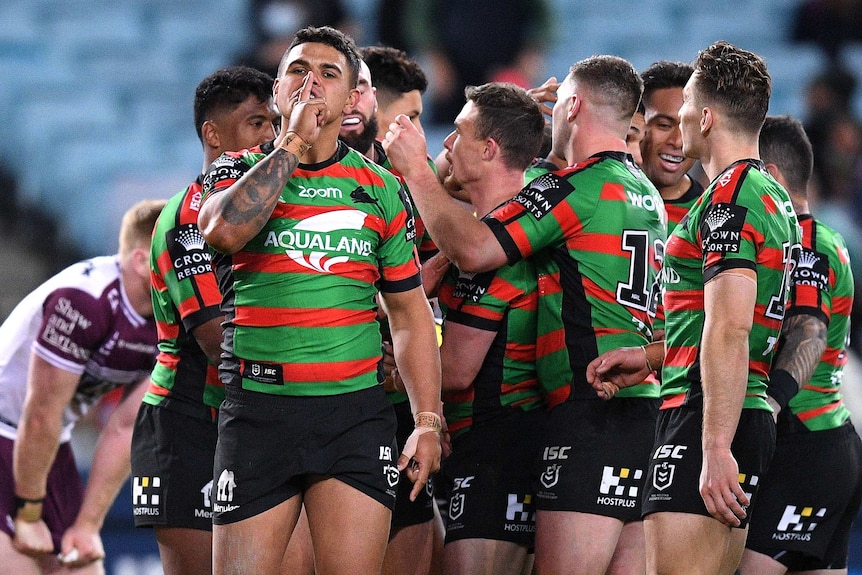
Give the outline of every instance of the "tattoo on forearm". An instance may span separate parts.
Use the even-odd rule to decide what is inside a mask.
[[[243,178],[242,187],[228,197],[223,212],[223,219],[233,225],[239,226],[256,223],[262,225],[270,216],[285,184],[299,163],[299,158],[294,154],[277,147],[269,156],[251,168]]]
[[[802,314],[786,319],[782,329],[782,337],[784,341],[778,356],[774,362],[774,368],[784,370],[791,374],[801,386],[808,382],[826,348],[827,326],[823,321],[811,315]]]

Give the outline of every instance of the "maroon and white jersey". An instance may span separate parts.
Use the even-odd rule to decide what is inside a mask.
[[[57,274],[38,287],[20,302],[0,327],[0,435],[14,440],[24,404],[31,352],[58,368],[81,376],[71,403],[64,412],[61,441],[68,441],[75,423],[101,397],[116,387],[135,383],[147,376],[153,367],[157,352],[157,335],[154,319],[143,317],[132,308],[123,286],[118,256],[102,256],[76,263]]]

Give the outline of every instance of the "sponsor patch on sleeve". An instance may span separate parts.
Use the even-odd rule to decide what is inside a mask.
[[[551,211],[574,190],[574,186],[566,179],[551,173],[547,173],[534,179],[514,197],[514,201],[520,204],[537,219],[541,219]]]
[[[748,208],[734,204],[718,203],[708,207],[700,226],[702,249],[704,253],[739,253],[742,242],[742,233]]]
[[[197,275],[212,273],[211,262],[211,256],[204,239],[197,225],[189,223],[169,230],[166,234],[168,252],[178,281]]]

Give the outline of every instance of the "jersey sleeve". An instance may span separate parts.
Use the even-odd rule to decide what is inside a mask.
[[[88,293],[79,289],[66,287],[55,290],[44,300],[42,323],[33,344],[33,351],[41,358],[53,366],[72,373],[82,374],[92,351],[102,344],[113,312],[100,300]],[[115,305],[119,305],[120,293],[115,293]]]
[[[763,248],[764,226],[769,225],[764,222],[762,203],[760,197],[752,192],[753,187],[748,185],[745,179],[746,170],[738,170],[725,175],[730,177],[727,182],[718,184],[704,207],[698,226],[697,240],[702,247],[703,261],[703,281],[707,282],[723,271],[742,268],[756,270],[759,251]]]
[[[203,203],[213,194],[225,190],[242,177],[256,162],[265,157],[263,153],[253,153],[247,149],[241,152],[225,152],[210,165],[203,180]]]
[[[508,263],[512,264],[545,248],[561,246],[584,226],[583,215],[595,212],[598,196],[586,190],[574,194],[575,186],[565,175],[568,171],[556,173],[547,173],[536,178],[528,184],[511,200],[498,208],[484,218],[507,255]]]
[[[403,292],[421,286],[420,266],[415,242],[416,232],[412,204],[407,193],[395,177],[387,173],[384,182],[385,189],[381,196],[382,205],[385,222],[383,235],[378,253],[380,270],[379,290],[386,292]]]

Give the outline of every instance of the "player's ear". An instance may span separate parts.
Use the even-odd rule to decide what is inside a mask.
[[[566,108],[567,112],[567,120],[570,122],[574,120],[577,116],[580,110],[581,105],[582,101],[577,94],[573,94],[569,103],[568,103]]]
[[[220,148],[220,140],[218,132],[218,128],[216,124],[209,119],[202,124],[201,131],[201,136],[204,143],[208,146],[215,149]]]
[[[702,110],[700,122],[700,130],[702,135],[706,136],[709,132],[713,126],[715,119],[712,109],[709,107],[704,107]]]

